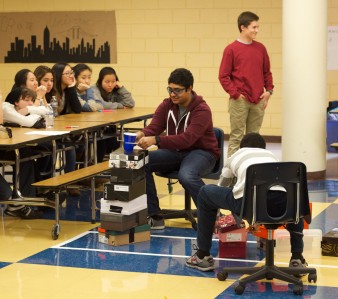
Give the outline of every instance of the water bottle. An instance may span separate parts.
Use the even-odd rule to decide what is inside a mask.
[[[46,126],[46,128],[53,128],[54,122],[54,115],[52,106],[49,104],[48,103],[47,110],[48,108],[48,112],[45,116]]]
[[[52,96],[52,98],[50,102],[53,112],[54,117],[58,116],[58,102],[55,96]]]

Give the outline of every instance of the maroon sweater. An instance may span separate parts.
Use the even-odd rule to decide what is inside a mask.
[[[181,120],[178,120],[178,105],[172,103],[171,98],[166,98],[157,108],[150,124],[142,130],[145,136],[158,136],[166,130],[166,136],[160,136],[160,148],[181,151],[190,151],[196,149],[202,149],[208,151],[214,155],[217,160],[220,156],[220,151],[216,137],[213,130],[213,126],[211,110],[202,97],[193,92],[193,98]]]
[[[261,43],[254,41],[250,44],[244,44],[238,41],[235,41],[225,48],[219,71],[219,80],[223,88],[233,99],[237,99],[241,94],[245,96],[248,101],[252,103],[258,103],[261,99],[259,98],[264,91],[265,90],[272,90],[274,86],[270,69],[270,61],[265,47]]]

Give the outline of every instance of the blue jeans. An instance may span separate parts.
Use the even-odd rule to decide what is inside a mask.
[[[205,184],[201,178],[212,171],[216,163],[216,158],[210,153],[204,150],[180,151],[161,149],[149,152],[149,163],[145,165],[146,179],[146,189],[148,208],[148,214],[151,216],[160,214],[161,210],[159,206],[159,200],[157,194],[153,173],[154,172],[169,173],[167,172],[178,171],[178,179],[181,184],[189,193],[197,206],[197,198],[200,188]]]
[[[84,146],[73,143],[67,142],[63,143],[66,147],[74,145],[75,147],[76,148],[65,151],[65,157],[66,162],[64,170],[65,172],[66,173],[74,171],[76,168],[76,159],[78,151],[80,153],[84,150]]]
[[[218,208],[229,210],[233,213],[239,215],[241,210],[242,198],[238,199],[233,198],[232,188],[221,187],[214,185],[206,185],[201,188],[198,197],[198,225],[197,244],[200,250],[207,252],[210,252],[212,241],[212,237],[217,214]],[[291,252],[294,253],[302,253],[304,245],[303,242],[303,233],[304,223],[302,217],[298,223],[299,224],[287,224],[286,229],[290,232]],[[285,198],[280,197],[277,203],[270,206],[269,213],[273,216],[274,213],[280,213],[282,207],[285,203]]]

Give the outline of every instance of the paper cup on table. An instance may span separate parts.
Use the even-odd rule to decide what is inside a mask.
[[[126,152],[132,152],[136,141],[136,133],[125,132],[124,134],[124,138],[123,143],[125,153]]]

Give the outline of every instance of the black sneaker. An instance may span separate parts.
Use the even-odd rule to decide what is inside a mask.
[[[150,226],[152,230],[160,230],[165,228],[165,224],[164,219],[158,216],[149,216],[148,219],[148,223]]]
[[[80,197],[81,195],[81,193],[79,189],[67,189],[67,192],[69,196],[76,197]]]
[[[19,217],[23,219],[41,219],[43,214],[42,215],[41,211],[37,211],[28,206],[15,206],[11,205],[6,208],[4,212],[7,215],[14,217]]]
[[[55,203],[55,194],[53,191],[49,191],[45,193],[43,193],[38,195],[38,197],[42,197],[47,201],[54,203]],[[59,204],[61,207],[64,201],[65,201],[67,196],[66,192],[60,192],[59,195]],[[51,210],[54,210],[54,207],[46,206],[39,206],[38,209],[39,211],[43,212]]]
[[[42,196],[40,197],[44,197],[47,200],[54,202],[55,202],[55,193],[53,191],[49,191],[40,195]],[[67,194],[64,192],[60,192],[59,195],[59,205],[62,205],[65,200],[66,200]]]

